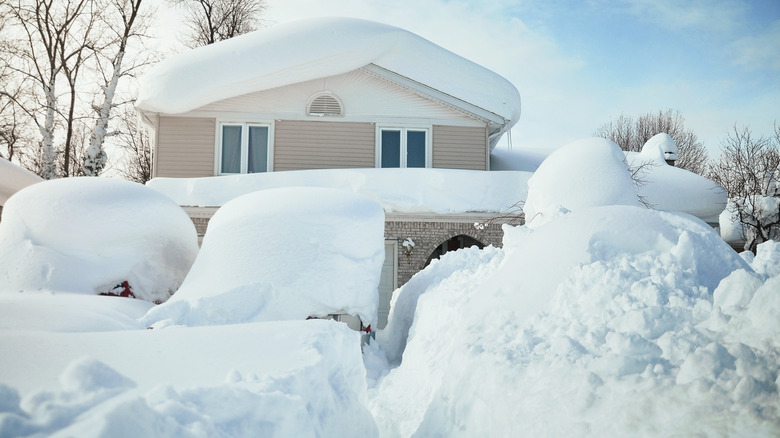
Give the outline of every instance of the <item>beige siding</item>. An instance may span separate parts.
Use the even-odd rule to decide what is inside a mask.
[[[488,170],[487,159],[487,142],[486,127],[464,127],[433,125],[433,168],[469,169],[478,170]]]
[[[275,125],[274,152],[274,171],[310,169],[375,167],[375,125],[371,123],[302,121],[277,121]]]
[[[212,118],[168,117],[160,117],[158,132],[157,159],[156,177],[199,177],[214,176],[215,143],[216,121]]]

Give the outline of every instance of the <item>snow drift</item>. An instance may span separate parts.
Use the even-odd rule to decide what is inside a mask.
[[[277,320],[304,320],[310,316],[322,317],[334,313],[343,313],[360,317],[364,324],[375,324],[378,301],[377,289],[384,255],[384,213],[377,203],[362,196],[332,189],[312,188],[288,188],[260,191],[236,198],[219,209],[210,222],[197,259],[179,291],[166,303],[151,310],[145,319],[146,323],[200,325]]]
[[[94,178],[68,178],[41,182],[25,188],[10,198],[4,207],[0,231],[0,292],[37,291],[42,290],[91,294],[110,292],[118,284],[127,280],[134,296],[150,301],[165,301],[179,286],[194,260],[198,250],[196,231],[191,221],[181,208],[169,199],[139,184],[116,179]]]
[[[449,253],[396,292],[388,326],[376,338],[391,363],[401,361],[372,391],[371,407],[383,436],[519,436],[620,436],[633,435],[774,436],[780,428],[780,403],[777,398],[780,279],[775,276],[764,284],[709,226],[689,216],[626,206],[609,206],[583,209],[566,214],[532,231],[526,227],[508,228],[503,250],[480,251],[475,248]]]
[[[342,324],[330,321],[289,321],[283,322],[155,330],[135,330],[105,333],[45,333],[23,330],[0,331],[0,350],[5,353],[0,365],[0,436],[106,437],[280,437],[377,437],[376,425],[366,407],[365,371],[361,362],[359,335]]]

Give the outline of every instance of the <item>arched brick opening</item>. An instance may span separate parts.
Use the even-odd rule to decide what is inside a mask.
[[[446,253],[454,250],[476,246],[481,249],[486,246],[484,243],[474,237],[464,234],[458,234],[447,239],[442,242],[435,248],[430,253],[423,267],[423,268],[429,265],[434,260],[439,258]]]

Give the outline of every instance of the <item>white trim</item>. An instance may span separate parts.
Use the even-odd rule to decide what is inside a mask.
[[[503,125],[507,124],[507,120],[502,116],[446,93],[386,69],[373,64],[369,64],[361,68],[362,70],[381,78],[392,82],[417,94],[456,110],[482,120],[491,122],[498,125]]]
[[[272,172],[274,151],[273,143],[274,135],[274,122],[270,122],[242,119],[220,119],[216,119],[214,174],[218,176],[223,175],[235,175],[238,173],[224,173],[221,171],[222,167],[222,140],[223,126],[238,126],[242,127],[241,134],[241,148],[240,171],[238,174],[246,174],[248,170],[248,149],[249,127],[264,127],[268,129],[266,165],[266,172]]]
[[[432,125],[425,126],[421,125],[382,124],[381,124],[377,123],[375,134],[375,168],[381,168],[381,151],[381,134],[383,130],[393,130],[401,132],[400,138],[401,142],[400,155],[400,168],[407,168],[406,158],[407,159],[406,149],[407,137],[405,134],[409,131],[423,131],[426,133],[425,144],[425,168],[432,168],[432,134],[433,132]]]
[[[304,114],[309,118],[321,118],[344,117],[346,113],[344,104],[341,98],[331,91],[329,90],[325,90],[313,94],[309,98],[306,103],[304,110]],[[310,108],[314,100],[322,96],[328,96],[334,99],[338,104],[340,108],[340,114],[311,114]]]

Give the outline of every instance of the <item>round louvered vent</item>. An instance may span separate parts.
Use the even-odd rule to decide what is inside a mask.
[[[323,94],[314,98],[309,105],[308,111],[308,115],[317,116],[339,116],[343,114],[341,104],[337,98],[330,94]]]

